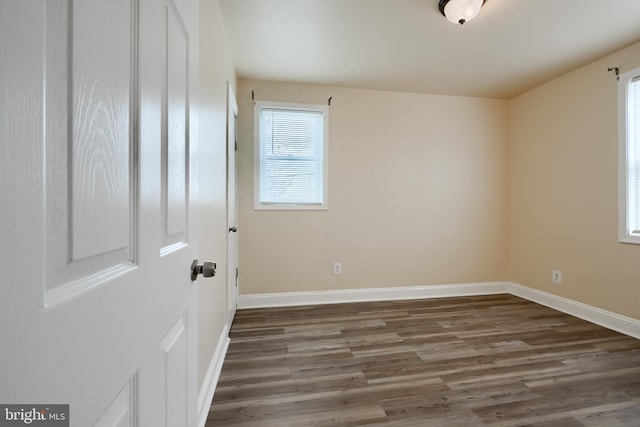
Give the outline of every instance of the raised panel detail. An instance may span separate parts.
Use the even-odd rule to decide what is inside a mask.
[[[94,425],[94,427],[133,427],[137,426],[137,402],[138,398],[137,387],[137,375],[131,379],[119,393]]]
[[[188,45],[188,37],[178,11],[173,5],[169,4],[167,8],[166,33],[166,55],[165,84],[163,102],[164,117],[163,130],[163,159],[162,164],[163,186],[163,215],[164,219],[163,246],[167,247],[180,242],[186,243],[187,237],[187,217],[189,168],[188,164],[189,156]]]
[[[45,98],[46,179],[43,184],[46,190],[46,263],[47,269],[44,302],[48,307],[85,292],[135,267],[135,236],[137,213],[137,106],[138,0],[49,0],[47,4],[46,23],[46,85]]]
[[[167,426],[173,426],[177,427],[186,426],[188,421],[187,412],[187,380],[188,376],[187,365],[187,339],[184,319],[182,317],[172,328],[162,341],[161,348],[165,355],[165,373],[166,377],[165,392],[165,402]]]
[[[130,244],[130,204],[131,194],[130,181],[131,131],[130,127],[131,111],[131,5],[129,0],[85,0],[73,2],[72,53],[71,117],[70,148],[71,209],[72,261],[124,248]]]
[[[187,127],[187,45],[186,36],[178,18],[175,13],[169,13],[168,26],[168,39],[167,60],[168,76],[167,82],[168,120],[168,169],[167,173],[168,179],[168,214],[167,227],[169,236],[185,230],[186,191],[187,169],[186,157],[188,148]]]

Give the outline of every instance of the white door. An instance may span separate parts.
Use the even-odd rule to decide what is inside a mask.
[[[234,94],[228,83],[227,98],[227,110],[228,114],[227,131],[227,188],[228,230],[227,273],[227,297],[228,313],[227,322],[231,325],[237,308],[239,272],[238,267],[238,255],[237,192],[237,115],[238,109]]]
[[[197,2],[190,0],[58,0],[0,1],[0,160],[0,275],[0,404],[70,404],[70,426],[128,426],[171,427],[196,425],[196,289],[189,276],[197,228],[193,220],[191,183],[196,181],[190,165],[197,145],[192,139],[195,117],[189,106],[190,89],[196,83],[192,76],[197,53]]]

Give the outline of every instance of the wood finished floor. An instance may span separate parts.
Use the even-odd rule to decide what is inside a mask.
[[[582,426],[595,427],[640,426],[640,341],[511,295],[325,305],[287,308],[239,310],[230,333],[231,340],[206,426],[447,426]]]

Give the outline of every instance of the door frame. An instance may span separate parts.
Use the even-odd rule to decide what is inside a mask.
[[[237,191],[238,187],[237,158],[238,147],[237,126],[238,107],[234,92],[230,82],[227,82],[227,130],[226,134],[227,144],[227,186],[226,184],[227,213],[227,323],[230,328],[234,318],[238,303],[239,292],[238,283],[239,279],[238,244],[238,202]]]

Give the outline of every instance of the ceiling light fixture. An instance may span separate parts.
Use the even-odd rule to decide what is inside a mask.
[[[477,15],[485,1],[486,0],[439,0],[439,7],[440,11],[450,22],[462,24],[472,19]]]

